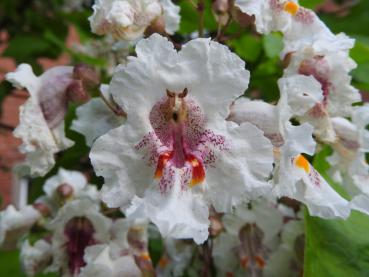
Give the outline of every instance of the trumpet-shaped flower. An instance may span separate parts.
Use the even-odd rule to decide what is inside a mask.
[[[21,247],[21,252],[20,257],[23,271],[25,272],[27,276],[34,276],[42,271],[51,263],[52,259],[52,248],[50,243],[43,239],[36,241],[32,246],[28,240],[24,241]]]
[[[318,82],[311,77],[303,76],[294,76],[278,80],[281,94],[280,100],[277,106],[258,101],[239,100],[233,105],[231,114],[229,119],[241,123],[246,121],[254,124],[263,131],[265,136],[270,139],[274,147],[275,159],[276,165],[273,178],[274,187],[273,192],[277,197],[286,196],[300,201],[307,205],[309,212],[313,215],[330,218],[335,217],[340,217],[345,218],[349,215],[350,211],[349,203],[337,194],[301,153],[305,153],[310,155],[314,154],[315,148],[315,142],[312,137],[313,128],[310,124],[305,123],[300,126],[293,126],[290,121],[292,114],[300,113],[303,114],[313,106],[315,102],[313,95],[318,97],[320,89]],[[305,92],[311,90],[311,95]],[[303,101],[305,97],[307,100]]]
[[[315,127],[315,133],[321,140],[332,142],[336,139],[332,128],[331,117],[343,116],[351,116],[353,109],[352,103],[361,101],[361,97],[357,89],[351,86],[351,77],[348,73],[356,67],[356,63],[349,57],[349,49],[353,47],[353,40],[349,40],[349,42],[335,45],[326,43],[316,44],[313,46],[308,46],[298,51],[291,53],[289,66],[284,70],[284,76],[291,76],[297,74],[314,77],[319,83],[324,97],[316,103],[306,114],[301,116],[301,119],[310,123]]]
[[[56,216],[47,226],[49,230],[53,232],[52,243],[53,260],[51,265],[47,269],[47,271],[56,272],[62,272],[64,276],[75,276],[79,274],[81,267],[85,266],[85,262],[83,258],[86,247],[109,241],[110,235],[111,220],[100,213],[100,208],[98,204],[86,198],[69,202],[62,207],[58,212]]]
[[[18,241],[22,236],[28,232],[31,228],[41,217],[41,213],[37,210],[31,206],[27,206],[23,208],[18,211],[10,204],[5,210],[0,213],[0,247],[6,249],[10,249],[15,248]]]
[[[127,113],[127,120],[124,125],[112,130],[98,139],[93,146],[90,157],[97,174],[104,177],[106,183],[102,189],[102,198],[110,207],[122,207],[129,216],[140,216],[147,217],[156,224],[163,235],[178,238],[194,238],[199,244],[208,237],[208,204],[212,203],[218,211],[227,211],[242,198],[253,198],[263,193],[269,187],[265,181],[272,168],[272,146],[256,127],[248,123],[238,126],[234,123],[225,120],[229,112],[229,106],[238,96],[242,95],[248,84],[249,72],[245,70],[243,61],[223,46],[207,39],[196,39],[184,45],[181,51],[177,52],[168,40],[159,35],[153,35],[148,39],[140,41],[136,46],[137,57],[130,57],[128,64],[118,69],[110,85],[110,91],[116,101]]]
[[[257,31],[264,34],[274,31],[279,31],[283,33],[284,37],[284,46],[283,55],[289,52],[295,51],[305,46],[313,44],[322,39],[322,38],[327,41],[334,41],[338,39],[340,35],[335,36],[317,16],[313,11],[300,6],[296,0],[236,0],[235,5],[240,8],[242,12],[255,17],[255,22]]]
[[[48,70],[39,77],[35,76],[31,67],[27,64],[20,64],[16,71],[6,75],[6,79],[18,88],[26,88],[31,96],[27,101],[20,109],[20,123],[14,132],[15,137],[22,139],[23,143],[20,148],[21,152],[26,154],[26,160],[22,169],[22,174],[29,174],[33,176],[45,175],[51,169],[55,163],[54,154],[72,146],[73,142],[64,136],[64,117],[66,113],[69,101],[79,101],[84,100],[88,97],[86,89],[97,82],[97,77],[92,71],[83,65],[74,67],[68,66],[61,66],[52,68]]]
[[[165,30],[168,34],[172,34],[178,29],[180,20],[179,11],[179,7],[175,5],[169,0],[98,0],[93,7],[94,13],[89,19],[91,26],[93,32],[100,35],[111,34],[117,39],[134,40],[142,36],[148,27],[156,21],[160,21],[162,16],[164,21]]]
[[[369,195],[369,166],[366,161],[365,153],[369,152],[369,131],[365,129],[369,122],[369,105],[363,105],[365,106],[356,107],[352,116],[352,122],[344,118],[336,117],[332,119],[333,126],[336,132],[338,139],[336,143],[332,145],[334,152],[332,156],[328,157],[328,160],[332,166],[331,172],[337,181],[347,184],[354,184],[357,189],[362,193]],[[354,188],[348,188],[352,195],[357,193]]]

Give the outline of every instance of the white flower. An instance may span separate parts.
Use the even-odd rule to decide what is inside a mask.
[[[71,171],[59,168],[57,175],[55,175],[47,179],[43,187],[46,197],[40,198],[39,200],[49,206],[53,211],[57,211],[59,207],[67,201],[75,199],[88,198],[95,201],[99,201],[99,195],[96,186],[88,184],[86,177],[80,172],[76,171]]]
[[[81,267],[85,265],[83,258],[85,249],[89,246],[107,242],[110,238],[110,234],[111,220],[101,214],[99,204],[86,198],[85,199],[70,201],[61,208],[56,216],[48,225],[48,229],[53,232],[52,243],[53,259],[53,263],[48,267],[47,271],[57,272],[61,271],[66,276],[73,276],[79,273]]]
[[[108,244],[101,244],[90,246],[86,248],[84,258],[86,265],[81,271],[80,277],[87,276],[118,276],[143,276],[143,273],[136,263],[151,263],[150,257],[148,253],[148,245],[147,222],[143,220],[117,219],[114,223],[111,230],[111,239]]]
[[[350,212],[350,204],[335,192],[330,186],[311,165],[301,153],[313,155],[315,150],[315,142],[312,137],[312,133],[313,129],[311,125],[305,123],[300,126],[293,126],[289,121],[293,113],[298,114],[304,114],[314,103],[314,95],[318,95],[319,85],[312,77],[300,76],[292,76],[294,77],[283,78],[279,80],[279,84],[281,97],[277,107],[263,102],[241,100],[236,102],[232,108],[230,119],[239,123],[244,122],[250,122],[254,124],[264,131],[264,135],[270,139],[274,146],[275,158],[276,166],[274,172],[273,181],[274,185],[273,192],[277,197],[286,196],[300,201],[307,205],[310,214],[328,218],[337,217],[346,218]],[[310,88],[311,94],[306,93],[306,88]],[[303,100],[307,97],[307,101]]]
[[[89,19],[92,31],[97,34],[112,34],[115,38],[127,40],[134,40],[143,35],[145,31],[154,21],[159,19],[164,14],[165,27],[166,33],[173,34],[178,29],[180,17],[179,16],[179,7],[175,5],[169,0],[98,0],[93,7],[94,13]]]
[[[76,115],[77,113],[77,118],[72,123],[71,129],[76,131],[84,135],[88,146],[91,146],[96,139],[110,130],[119,126],[123,124],[126,118],[116,105],[110,95],[108,91],[110,86],[106,85],[101,85],[100,89],[102,94],[104,95],[104,100],[101,98],[94,98],[85,104],[77,108]],[[108,103],[104,103],[104,101],[108,101]],[[115,113],[113,109],[117,111]]]
[[[284,70],[284,76],[289,76],[299,74],[313,77],[320,83],[323,94],[323,100],[316,104],[319,105],[328,113],[330,117],[345,116],[350,116],[353,110],[352,104],[361,101],[361,97],[357,89],[351,86],[351,80],[350,71],[356,67],[356,63],[349,57],[349,50],[354,46],[354,41],[350,39],[350,43],[339,43],[333,45],[322,40],[312,46],[307,46],[291,53],[289,66]],[[317,109],[314,105],[313,109]]]
[[[0,247],[6,249],[11,249],[15,248],[18,240],[29,231],[32,226],[41,218],[41,214],[37,210],[31,206],[27,206],[18,211],[10,204],[5,210],[0,213]]]
[[[369,195],[369,166],[366,161],[365,153],[369,152],[369,131],[365,129],[369,122],[369,105],[363,105],[365,106],[356,107],[352,116],[352,122],[344,118],[337,117],[332,119],[333,125],[338,137],[338,142],[332,145],[334,150],[333,155],[327,158],[328,161],[332,166],[331,172],[336,181],[344,184],[352,195],[356,195],[359,192]],[[352,183],[356,188],[348,186]]]
[[[199,244],[208,237],[208,202],[212,203],[218,211],[227,211],[243,197],[253,198],[259,195],[269,188],[265,181],[272,169],[272,147],[260,130],[248,123],[237,126],[233,123],[225,121],[232,101],[243,93],[248,84],[249,74],[244,68],[244,62],[233,54],[224,46],[206,39],[196,39],[184,45],[181,51],[177,53],[170,42],[159,35],[154,35],[147,39],[139,42],[136,49],[137,57],[130,57],[130,63],[118,69],[110,85],[110,90],[115,100],[128,114],[126,124],[113,130],[98,139],[93,146],[90,157],[97,174],[105,177],[105,184],[102,190],[102,199],[111,207],[122,207],[129,216],[144,216],[150,218],[158,227],[162,235],[177,238],[194,238]]]
[[[194,250],[194,244],[188,241],[173,239],[165,239],[164,242],[165,247],[165,251],[158,263],[157,268],[157,276],[163,277],[166,276],[183,276],[185,271],[188,267],[190,263],[193,256]]]
[[[23,170],[23,174],[29,174],[33,176],[44,176],[55,164],[54,154],[59,152],[72,146],[73,142],[64,136],[64,119],[67,109],[68,101],[81,100],[86,98],[85,85],[90,80],[83,80],[84,77],[79,75],[84,69],[81,67],[59,66],[48,70],[37,78],[28,64],[20,64],[16,71],[6,75],[6,79],[18,88],[26,88],[31,96],[25,104],[20,107],[20,125],[14,130],[14,135],[24,141],[19,150],[27,155]]]
[[[266,199],[262,199],[262,201],[252,202],[252,208],[249,208],[244,204],[236,206],[234,214],[227,214],[223,216],[222,221],[226,231],[214,240],[214,250],[213,254],[215,265],[221,276],[226,276],[227,272],[239,273],[234,276],[241,276],[245,274],[245,271],[263,271],[267,262],[267,253],[273,250],[278,244],[278,235],[282,228],[283,224],[283,214],[278,210],[276,206],[266,201]]]
[[[51,264],[52,256],[52,249],[51,244],[42,239],[37,241],[33,244],[32,246],[28,240],[24,241],[21,247],[20,257],[23,271],[25,272],[27,276],[33,276],[43,271],[50,262]]]
[[[107,245],[95,245],[86,248],[85,252],[84,259],[87,265],[81,269],[81,274],[80,272],[79,277],[89,277],[93,276],[100,277],[119,277],[123,276],[132,277],[139,277],[143,275],[140,270],[137,266],[134,259],[131,255],[126,255],[115,258],[113,258],[111,252],[111,248]]]
[[[257,31],[264,34],[274,31],[278,31],[283,32],[285,48],[283,51],[283,55],[289,52],[295,51],[303,46],[310,45],[323,38],[327,41],[332,41],[336,40],[336,37],[317,16],[313,11],[300,6],[296,0],[236,0],[235,5],[241,9],[241,11],[249,15],[255,15],[255,22]]]
[[[304,226],[303,221],[293,220],[286,223],[283,227],[281,235],[281,241],[279,247],[272,252],[269,258],[264,272],[264,276],[296,276],[300,273],[299,269],[303,266],[300,264],[304,261],[298,260],[300,254],[301,259],[302,253],[296,253],[298,250],[303,251],[303,242]],[[296,247],[300,244],[300,248]],[[294,273],[292,269],[296,269]]]

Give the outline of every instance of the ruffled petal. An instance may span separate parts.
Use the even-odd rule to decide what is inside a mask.
[[[125,117],[117,115],[110,109],[107,106],[101,98],[94,98],[85,104],[77,108],[76,115],[77,113],[77,118],[72,123],[71,129],[76,131],[84,135],[87,145],[91,146],[96,139],[102,135],[107,133],[108,131],[121,125],[125,122]]]
[[[149,218],[158,228],[164,238],[169,237],[180,239],[184,239],[193,238],[197,244],[201,244],[207,239],[209,223],[208,216],[208,207],[200,193],[196,194],[189,190],[182,190],[178,181],[167,194],[162,194],[157,186],[147,189],[143,198],[135,197],[132,201],[132,206],[126,211],[127,217],[138,218]]]
[[[131,199],[136,195],[142,196],[145,188],[153,183],[154,171],[156,170],[146,164],[140,152],[135,149],[135,146],[142,137],[137,136],[137,130],[139,126],[136,127],[126,124],[110,131],[96,140],[90,153],[90,158],[95,170],[96,174],[104,177],[105,183],[101,191],[102,199],[109,207],[123,207],[129,205]]]
[[[272,171],[273,157],[273,148],[268,139],[263,136],[263,132],[251,124],[246,122],[238,126],[229,122],[228,127],[228,138],[233,143],[229,151],[222,152],[217,162],[216,167],[209,167],[206,172],[207,192],[212,203],[218,212],[229,212],[232,206],[238,203],[243,199],[253,199],[265,193],[271,189],[270,184],[266,181]]]
[[[180,19],[181,19],[180,14],[180,7],[176,5],[170,0],[160,0],[162,7],[164,15],[165,25],[165,29],[168,34],[172,35],[179,29]]]

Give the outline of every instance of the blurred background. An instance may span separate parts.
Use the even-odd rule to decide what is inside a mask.
[[[0,188],[2,208],[11,203],[16,203],[22,180],[18,180],[12,173],[12,167],[24,158],[16,149],[20,144],[19,140],[13,137],[12,131],[18,124],[19,107],[28,97],[27,91],[13,89],[9,83],[4,81],[4,74],[14,70],[19,63],[30,63],[37,76],[52,66],[82,63],[88,63],[100,72],[103,82],[108,82],[113,68],[120,61],[119,53],[114,53],[105,39],[94,35],[90,31],[88,19],[92,12],[93,0],[0,0]],[[369,0],[305,0],[299,2],[304,6],[315,10],[334,33],[343,32],[356,39],[356,44],[351,53],[352,58],[358,63],[358,67],[352,72],[353,83],[361,92],[365,101],[369,102]],[[263,37],[255,33],[251,26],[248,33],[238,25],[232,25],[226,33],[233,39],[226,43],[229,47],[246,61],[251,74],[251,84],[246,94],[252,98],[261,98],[272,103],[278,99],[277,79],[282,75],[283,66],[278,55],[282,45],[280,34],[274,33]],[[85,145],[83,137],[68,129],[67,136],[75,141],[77,145],[59,155],[54,169],[45,177],[24,181],[30,184],[29,197],[31,201],[41,194],[43,180],[56,173],[58,167],[81,170],[96,183],[100,185],[102,181],[94,176],[88,161],[88,149]],[[182,21],[180,31],[173,39],[178,42],[185,41],[189,34],[197,30],[197,14],[187,0],[176,1],[181,7]],[[6,255],[0,254],[0,276],[24,276],[20,273],[17,251]],[[205,27],[209,35],[216,32],[217,26],[211,11],[211,0],[206,3]],[[68,126],[74,117],[75,106],[71,105],[66,121]]]

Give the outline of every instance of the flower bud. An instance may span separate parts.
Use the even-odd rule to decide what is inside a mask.
[[[73,74],[74,79],[79,80],[81,80],[85,88],[92,88],[100,84],[100,79],[98,75],[94,69],[87,65],[83,64],[79,64],[74,67]]]
[[[58,187],[56,191],[59,196],[64,199],[67,199],[73,196],[74,190],[72,186],[66,183],[63,183]]]
[[[50,209],[46,204],[41,202],[38,202],[33,204],[33,208],[39,212],[43,217],[48,217],[51,213]]]
[[[86,102],[89,98],[89,96],[83,85],[83,84],[82,80],[75,80],[71,82],[71,84],[67,87],[66,91],[67,99],[73,102]]]

